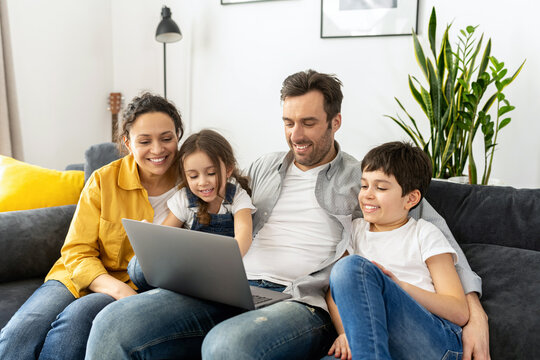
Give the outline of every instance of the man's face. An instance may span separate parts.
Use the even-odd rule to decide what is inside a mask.
[[[300,96],[286,97],[283,103],[283,117],[286,139],[290,148],[294,154],[296,164],[301,170],[306,171],[329,162],[335,157],[336,153],[334,142],[334,134],[339,128],[341,124],[341,115],[337,114],[330,122],[330,127],[327,121],[327,114],[324,109],[324,99],[323,95],[320,91],[314,90]]]

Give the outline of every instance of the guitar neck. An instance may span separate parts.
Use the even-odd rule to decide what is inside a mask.
[[[118,132],[118,114],[114,113],[111,115],[112,127],[112,142],[114,142],[117,140]]]

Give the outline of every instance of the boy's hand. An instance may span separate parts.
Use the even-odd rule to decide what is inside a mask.
[[[340,335],[339,335],[334,342],[328,353],[328,355],[334,355],[336,359],[337,358],[344,360],[351,360],[352,358],[351,352],[348,343],[345,333],[344,333]]]
[[[400,286],[401,286],[401,283],[395,275],[390,271],[380,264],[374,261],[370,261],[379,268],[383,273],[389,277]]]

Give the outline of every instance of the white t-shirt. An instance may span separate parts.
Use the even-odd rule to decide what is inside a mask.
[[[430,273],[425,261],[432,256],[445,253],[452,253],[455,265],[458,256],[441,231],[434,225],[422,219],[417,221],[412,218],[404,225],[395,230],[382,232],[369,232],[370,223],[361,218],[353,219],[352,243],[353,253],[360,255],[369,260],[376,261],[392,272],[397,278],[428,291],[435,292]]]
[[[171,197],[177,190],[177,186],[175,186],[163,194],[156,196],[149,196],[148,198],[151,205],[154,210],[154,214],[153,223],[160,224],[164,221],[168,214],[169,210],[167,206],[167,202]]]
[[[189,202],[187,195],[186,188],[184,187],[176,192],[169,200],[167,203],[168,207],[177,218],[184,223],[183,227],[190,229],[199,207],[189,207]],[[244,189],[238,184],[236,184],[236,191],[231,204],[221,204],[220,208],[217,214],[222,214],[231,213],[234,215],[239,210],[247,208],[251,209],[252,214],[257,210],[253,205],[250,197]]]
[[[327,164],[304,172],[292,164],[287,171],[278,200],[268,220],[257,234],[248,252],[244,257],[244,263],[248,279],[263,279],[287,286],[294,280],[311,273],[323,262],[329,258],[334,256],[337,243],[341,240],[341,228],[319,205],[315,196],[315,188],[318,174]]]

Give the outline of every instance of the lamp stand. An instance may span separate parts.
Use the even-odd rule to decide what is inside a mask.
[[[163,53],[164,77],[164,98],[167,99],[167,92],[166,75],[166,43],[163,43]]]

